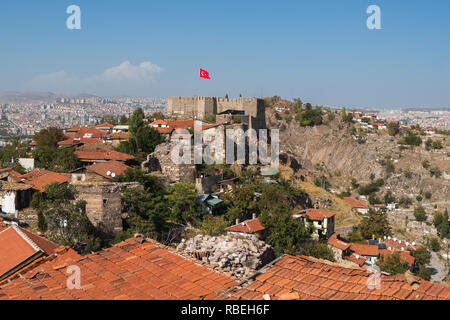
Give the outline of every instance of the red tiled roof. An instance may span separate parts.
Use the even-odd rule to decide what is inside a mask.
[[[153,127],[153,129],[154,129],[160,133],[161,134],[169,134],[173,132],[174,130],[173,128],[165,127]]]
[[[48,172],[46,172],[38,175],[34,175],[30,177],[23,181],[25,183],[31,185],[35,189],[41,192],[45,192],[45,186],[56,182],[60,184],[67,183],[71,182],[71,174],[60,173],[44,170]],[[20,177],[23,179],[25,178],[23,177],[28,175],[24,175]]]
[[[283,256],[272,265],[260,270],[260,274],[255,277],[254,281],[249,280],[225,294],[220,298],[238,300],[262,300],[264,295],[269,295],[271,299],[326,300],[377,300],[381,299],[398,300],[450,299],[450,286],[435,284],[415,277],[410,273],[392,276],[380,274],[380,288],[371,289],[367,284],[372,284],[370,276],[374,275],[361,267],[353,267],[305,256]]]
[[[87,126],[83,127],[77,132],[76,137],[81,138],[85,137],[85,136],[89,135],[90,138],[102,138],[106,136],[108,134],[103,130],[98,129],[95,127],[90,127]]]
[[[307,217],[311,220],[321,221],[325,219],[326,218],[330,218],[336,215],[335,214],[322,209],[307,209],[299,212],[301,214],[306,214]]]
[[[361,255],[366,256],[378,256],[379,254],[379,250],[377,245],[362,244],[352,243],[350,247],[350,250],[361,256]]]
[[[359,208],[368,209],[369,207],[366,202],[349,197],[344,197],[343,200],[349,205],[353,208]]]
[[[29,146],[37,146],[37,142],[35,141],[31,141],[29,144]]]
[[[99,139],[95,138],[69,138],[69,139],[61,141],[58,142],[58,145],[69,145],[86,144],[103,144],[103,141]]]
[[[110,129],[114,128],[114,125],[113,125],[109,123],[104,123],[94,126],[97,128],[110,128]]]
[[[57,246],[53,243],[30,232],[17,226],[10,226],[0,231],[0,279],[4,278],[12,272],[15,272],[24,266],[30,263],[34,260],[45,254],[52,254]]]
[[[170,127],[177,128],[182,128],[186,129],[190,127],[194,128],[194,120],[175,120],[171,121],[167,121],[167,125]]]
[[[401,251],[402,248],[407,251],[414,251],[421,247],[421,245],[416,243],[412,244],[412,242],[408,242],[408,246],[405,240],[398,240],[394,241],[393,239],[385,239],[380,242],[385,244],[388,250],[399,251]]]
[[[130,167],[121,162],[120,162],[113,160],[111,161],[106,162],[102,163],[99,163],[89,166],[86,167],[87,170],[90,170],[106,178],[110,179],[114,178],[111,175],[113,172],[116,176],[121,174]],[[110,175],[107,174],[108,170],[110,173]]]
[[[255,233],[260,231],[265,230],[265,228],[260,222],[258,218],[255,219],[247,220],[238,224],[229,227],[224,230],[234,232],[251,233]]]
[[[154,121],[149,125],[161,125],[159,124],[163,125],[167,125],[168,123],[166,121],[159,119]]]
[[[351,254],[346,256],[344,256],[344,259],[352,262],[356,264],[361,267],[362,266],[365,264],[366,260],[366,259],[362,257],[357,255],[354,253]]]
[[[134,159],[134,156],[127,154],[115,151],[86,151],[78,150],[73,153],[80,159],[89,160],[111,160],[124,161],[132,159]]]
[[[349,248],[351,244],[338,239],[338,236],[335,232],[328,240],[328,244],[341,250],[345,250]]]
[[[36,300],[42,299],[65,300],[115,300],[122,299],[145,300],[186,300],[213,299],[232,286],[237,284],[235,280],[225,274],[214,271],[208,265],[200,264],[192,259],[182,256],[176,250],[164,246],[152,240],[144,241],[133,237],[110,248],[82,257],[69,248],[59,247],[55,254],[48,257],[21,272],[23,276],[10,278],[10,282],[4,282],[0,284],[0,299],[15,300],[31,299]],[[81,288],[71,290],[67,288],[67,269],[71,264],[80,267],[81,277]]]
[[[45,169],[35,169],[30,172],[22,175],[20,175],[21,180],[22,179],[29,180],[34,178],[48,173],[51,172]]]
[[[129,132],[115,132],[108,135],[107,138],[114,140],[128,140],[129,136]]]

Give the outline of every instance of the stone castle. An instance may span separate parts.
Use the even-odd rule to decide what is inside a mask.
[[[221,98],[217,97],[178,97],[172,96],[168,98],[168,115],[172,117],[181,118],[192,118],[203,119],[209,115],[236,115],[248,117],[248,124],[249,128],[257,129],[266,129],[265,116],[265,107],[263,99],[253,98],[246,98],[242,97],[234,99]]]

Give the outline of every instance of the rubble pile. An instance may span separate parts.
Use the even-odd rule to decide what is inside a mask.
[[[234,235],[216,236],[198,235],[186,241],[184,240],[178,245],[177,249],[182,251],[212,265],[217,266],[227,272],[230,272],[238,278],[244,278],[251,275],[258,269],[275,259],[275,255],[272,247],[254,237],[255,238],[242,238]]]

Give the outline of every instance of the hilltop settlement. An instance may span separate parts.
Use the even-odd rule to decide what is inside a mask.
[[[292,102],[276,97],[268,98],[168,97],[166,110],[149,113],[138,107],[131,113],[106,116],[100,121],[68,127],[45,127],[36,132],[31,139],[19,137],[8,142],[0,151],[0,299],[65,300],[69,299],[288,300],[438,300],[450,300],[449,255],[450,221],[448,213],[450,194],[450,142],[448,131],[431,127],[409,126],[400,120],[381,119],[377,114],[343,108],[333,109],[304,103],[298,98]],[[238,140],[227,142],[226,132],[254,130],[261,139],[264,129],[278,129],[280,140],[279,169],[268,174],[268,165],[221,161],[227,153],[241,147]],[[173,161],[181,144],[192,148],[199,132],[202,150],[213,149],[214,162]],[[252,140],[243,138],[243,150],[249,151]],[[268,150],[276,137],[269,134]]]

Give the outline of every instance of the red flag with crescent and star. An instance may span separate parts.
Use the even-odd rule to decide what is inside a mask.
[[[200,68],[200,77],[203,78],[207,79],[211,79],[208,72],[207,71]]]

